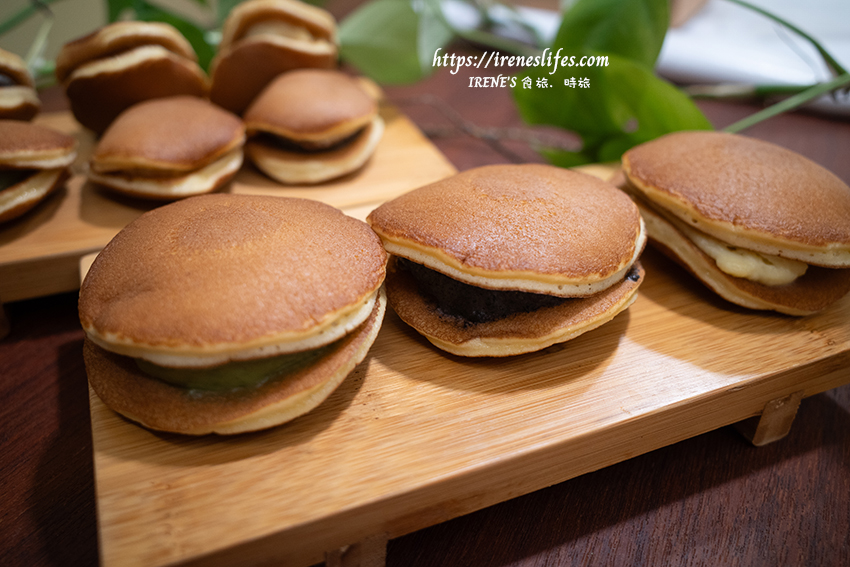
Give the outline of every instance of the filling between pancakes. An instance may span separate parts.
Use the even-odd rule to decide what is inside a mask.
[[[298,140],[267,132],[261,132],[256,136],[255,141],[280,150],[292,152],[310,154],[331,151],[345,146],[351,143],[364,133],[368,126],[365,126],[342,138],[325,141]]]
[[[420,292],[434,301],[441,313],[451,317],[459,318],[474,324],[487,322],[505,318],[517,313],[533,312],[539,309],[556,306],[571,299],[544,294],[523,291],[487,289],[462,282],[419,264],[397,256],[396,261],[397,268],[408,272],[414,279]]]
[[[178,368],[161,366],[139,358],[134,359],[140,370],[149,376],[175,386],[193,390],[214,391],[225,391],[243,388],[258,387],[271,380],[282,379],[316,362],[332,349],[335,343],[331,343],[317,348],[301,352],[290,353],[264,358],[241,361],[234,361],[210,368]]]

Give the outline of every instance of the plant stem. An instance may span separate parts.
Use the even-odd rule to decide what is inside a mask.
[[[10,31],[35,14],[37,11],[45,9],[47,5],[55,3],[60,0],[40,0],[36,1],[32,1],[20,9],[6,20],[0,23],[0,36]]]
[[[721,84],[712,85],[694,85],[683,87],[682,90],[689,96],[696,99],[727,99],[761,97],[767,97],[775,95],[792,95],[802,92],[816,85],[765,85],[743,84]]]
[[[757,6],[751,4],[743,0],[726,0],[754,11],[782,25],[798,35],[812,44],[824,60],[832,73],[836,76],[846,74],[847,70],[842,67],[826,50],[819,42],[807,33],[789,22]]]
[[[440,0],[428,0],[435,12],[439,17],[443,24],[454,34],[467,41],[481,44],[502,51],[515,55],[528,56],[538,55],[541,51],[517,41],[501,37],[495,34],[476,29],[463,30],[453,26],[443,12]]]
[[[737,133],[762,121],[787,111],[794,109],[803,104],[839,88],[843,86],[850,85],[850,73],[845,72],[829,82],[818,84],[752,115],[749,116],[723,129],[724,132]]]

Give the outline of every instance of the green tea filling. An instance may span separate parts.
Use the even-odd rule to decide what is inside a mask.
[[[266,358],[232,362],[209,368],[181,368],[163,367],[142,359],[135,359],[138,366],[145,374],[173,385],[189,389],[216,391],[223,391],[243,388],[258,387],[272,379],[282,379],[295,373],[316,362],[333,348],[333,344],[302,352],[284,354]]]

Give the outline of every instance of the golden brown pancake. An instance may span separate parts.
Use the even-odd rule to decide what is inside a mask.
[[[373,211],[367,219],[390,253],[405,260],[396,260],[387,280],[389,301],[400,317],[440,348],[463,356],[505,356],[538,350],[581,334],[613,318],[632,303],[644,273],[636,262],[646,240],[638,208],[618,189],[595,177],[550,166],[531,164],[490,166],[473,169],[402,195]]]
[[[48,195],[63,184],[69,176],[69,167],[76,157],[76,140],[72,137],[44,126],[17,120],[0,120],[0,222],[11,220],[22,215],[44,200]]]
[[[215,103],[237,114],[242,114],[261,91],[275,78],[282,73],[300,68],[334,68],[337,63],[336,23],[332,15],[325,10],[296,0],[249,0],[233,9],[224,24],[219,50],[211,65],[212,86],[210,96]]]
[[[99,134],[124,110],[135,104],[149,99],[179,95],[206,96],[208,89],[207,77],[197,64],[197,58],[188,41],[170,24],[134,21],[113,23],[65,45],[57,57],[56,76],[65,88],[75,118],[83,125]]]
[[[0,49],[0,119],[30,120],[37,114],[41,106],[39,98],[32,78],[23,61],[17,54]]]
[[[148,100],[126,110],[112,123],[98,143],[91,157],[88,175],[90,180],[121,192],[141,197],[170,200],[213,191],[227,182],[235,175],[242,163],[242,148],[245,138],[243,122],[236,116],[198,97],[179,96]]]
[[[833,174],[804,157],[776,145],[738,135],[715,132],[680,132],[634,147],[623,155],[623,167],[627,180],[624,188],[633,194],[645,217],[650,239],[722,297],[743,307],[772,310],[792,315],[804,315],[820,311],[850,292],[850,188]]]
[[[270,83],[245,112],[244,118],[250,141],[246,149],[249,157],[256,166],[273,179],[288,184],[312,184],[339,177],[362,167],[374,151],[383,134],[383,122],[379,116],[377,102],[356,79],[336,70],[302,69],[283,74]]]
[[[80,289],[80,321],[87,335],[86,359],[91,385],[109,407],[151,428],[194,434],[211,432],[230,433],[266,427],[294,418],[318,405],[364,357],[381,324],[385,301],[381,290],[387,257],[377,236],[363,223],[319,202],[302,199],[220,194],[189,198],[148,212],[120,232],[96,258]],[[227,365],[253,364],[288,356],[307,357],[287,378],[273,376],[255,384],[222,387],[204,380]],[[194,375],[190,387],[142,372],[151,365]]]

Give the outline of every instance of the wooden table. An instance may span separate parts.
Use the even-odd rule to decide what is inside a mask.
[[[850,565],[850,385],[803,400],[791,433],[784,440],[756,449],[732,428],[722,428],[388,542],[387,566],[678,565],[780,564],[789,565]],[[0,565],[93,565],[98,551],[89,406],[74,292],[7,304],[6,308],[13,325],[10,335],[0,343],[0,398],[3,402],[0,444]],[[519,123],[507,92],[499,89],[470,90],[462,77],[440,73],[417,86],[387,89],[388,98],[424,129],[448,124],[431,103],[422,103],[421,94],[436,95],[469,122],[481,126],[511,126]],[[747,132],[807,155],[849,182],[850,124],[798,113],[781,117]],[[509,152],[497,151],[492,144],[464,136],[433,139],[438,147],[458,169],[518,159],[540,161],[534,153],[515,143],[506,144]],[[754,110],[748,105],[702,104],[707,114],[719,128]],[[662,257],[651,262],[674,269]]]

